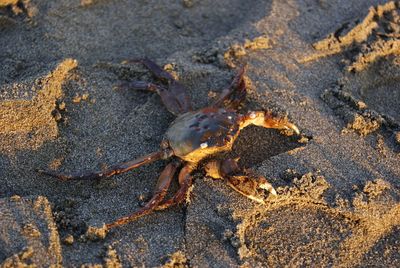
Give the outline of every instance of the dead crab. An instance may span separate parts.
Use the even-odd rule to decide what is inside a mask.
[[[160,159],[173,158],[160,175],[152,198],[147,202],[145,206],[129,216],[123,217],[111,223],[106,224],[107,229],[128,223],[155,210],[161,210],[184,201],[192,183],[192,178],[191,174],[203,159],[217,153],[231,150],[233,143],[239,134],[240,130],[251,124],[267,128],[284,129],[290,129],[299,135],[299,131],[296,126],[285,119],[274,116],[268,111],[252,111],[245,114],[240,114],[236,111],[246,95],[246,91],[244,78],[245,66],[243,66],[233,80],[229,88],[223,90],[218,99],[208,107],[196,111],[192,111],[190,99],[183,85],[178,82],[171,74],[165,71],[155,63],[147,59],[129,61],[129,63],[141,63],[149,69],[155,77],[167,83],[167,87],[141,81],[126,82],[122,87],[138,90],[144,90],[158,93],[167,109],[177,117],[169,127],[161,144],[159,151],[131,161],[120,163],[98,172],[66,175],[50,171],[39,171],[39,172],[65,180],[74,180],[104,178],[119,174]],[[264,203],[263,198],[264,191],[276,195],[274,188],[264,177],[257,175],[250,170],[239,167],[237,159],[227,159],[216,161],[211,161],[206,166],[206,171],[211,177],[226,179],[229,185],[234,189],[245,196],[260,203]],[[182,165],[178,177],[180,187],[171,199],[164,200],[171,182],[176,172]]]

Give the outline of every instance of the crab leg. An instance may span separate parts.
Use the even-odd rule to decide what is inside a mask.
[[[118,85],[117,84],[117,88],[123,88],[137,90],[141,90],[153,92],[160,94],[160,92],[166,91],[167,89],[159,85],[156,85],[156,84],[143,81],[132,81],[130,82],[124,82]]]
[[[172,162],[167,165],[160,175],[154,192],[153,196],[146,204],[146,205],[136,212],[128,216],[120,218],[112,223],[106,224],[106,228],[108,229],[122,225],[126,224],[152,212],[157,206],[164,198],[169,188],[170,184],[177,169],[180,165],[180,162]]]
[[[164,157],[164,152],[159,151],[133,160],[117,164],[103,171],[84,173],[70,174],[66,174],[58,173],[53,171],[45,170],[37,170],[37,172],[47,175],[52,176],[64,181],[71,180],[79,180],[96,179],[108,177],[122,173],[123,173],[146,164],[153,162],[160,159]]]
[[[246,96],[246,85],[244,79],[244,75],[247,65],[243,65],[232,81],[230,86],[222,91],[219,97],[211,106],[214,107],[220,107],[224,106],[224,107],[236,110],[238,109],[240,105],[244,100]]]
[[[146,58],[142,59],[135,59],[123,61],[124,64],[140,63],[147,67],[158,79],[162,80],[166,80],[170,82],[174,80],[175,80],[173,76],[171,74],[164,70],[158,65],[154,62]]]
[[[179,174],[179,181],[180,187],[173,197],[161,203],[157,206],[156,210],[162,210],[174,205],[178,204],[184,201],[187,197],[187,195],[193,182],[193,177],[192,179],[191,173],[194,169],[196,167],[189,163],[183,167]]]
[[[175,79],[171,74],[164,70],[154,62],[148,59],[136,59],[123,62],[125,63],[141,63],[147,67],[153,74],[157,78],[163,81],[168,82],[168,89],[144,82],[140,81],[136,81],[132,82],[133,87],[131,88],[138,89],[142,89],[157,92],[161,97],[164,104],[171,113],[178,115],[192,110],[191,101],[190,97],[187,92],[184,86]]]
[[[257,174],[251,170],[239,167],[238,163],[238,159],[227,159],[223,160],[212,161],[208,163],[205,168],[208,176],[217,179],[227,179],[228,185],[241,194],[252,200],[257,202],[261,204],[265,204],[264,197],[264,191],[266,191],[273,195],[277,195],[275,190],[271,184],[267,181],[265,177]]]
[[[179,98],[173,94],[166,88],[162,86],[151,83],[150,83],[143,81],[132,81],[130,82],[121,83],[121,84],[117,86],[117,88],[126,89],[143,90],[157,93],[161,98],[161,99],[165,106],[172,114],[177,115],[186,111],[186,108],[182,107],[182,103],[181,103]]]

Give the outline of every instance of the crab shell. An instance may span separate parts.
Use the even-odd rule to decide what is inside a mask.
[[[165,139],[176,156],[186,161],[196,163],[208,156],[219,152],[231,150],[234,141],[238,135],[240,130],[239,125],[240,115],[233,111],[220,108],[209,107],[196,111],[186,113],[179,116],[171,124],[165,135]]]

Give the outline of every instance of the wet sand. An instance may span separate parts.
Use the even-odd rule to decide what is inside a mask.
[[[74,267],[101,265],[105,267],[157,266],[210,267],[312,266],[317,267],[400,267],[400,87],[400,3],[388,1],[242,1],[238,0],[204,1],[122,1],[94,0],[68,1],[0,0],[0,267],[13,267],[24,264],[35,264],[39,267],[57,266]],[[240,156],[243,164],[265,176],[277,190],[278,196],[265,198],[266,205],[257,204],[234,191],[223,180],[213,180],[200,168],[193,174],[195,181],[188,203],[143,217],[139,220],[112,230],[105,236],[87,235],[88,228],[100,226],[139,209],[150,196],[158,176],[168,161],[159,161],[124,174],[103,180],[62,182],[34,171],[39,168],[67,172],[97,170],[156,151],[168,126],[175,118],[165,108],[156,94],[114,88],[119,82],[137,80],[156,81],[142,66],[121,64],[123,60],[147,56],[174,74],[188,88],[195,109],[207,106],[221,90],[228,86],[238,66],[247,62],[248,95],[243,110],[272,109],[288,115],[301,131],[300,137],[277,131],[250,127],[243,131],[229,156]],[[174,181],[171,193],[179,187]]]

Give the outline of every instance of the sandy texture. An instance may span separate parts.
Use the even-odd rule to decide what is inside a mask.
[[[400,4],[396,1],[227,0],[139,1],[84,0],[68,1],[0,0],[0,267],[26,266],[107,267],[153,266],[178,267],[255,267],[259,266],[400,267],[400,51]],[[229,84],[238,66],[247,61],[248,98],[242,110],[270,108],[287,115],[301,130],[300,137],[283,135],[277,131],[250,127],[243,131],[229,156],[240,156],[242,163],[268,178],[278,192],[278,197],[268,197],[264,206],[252,202],[231,189],[224,181],[211,179],[200,169],[193,173],[195,180],[189,204],[155,213],[105,234],[98,227],[136,210],[150,197],[157,178],[167,161],[160,161],[119,176],[99,181],[81,181],[61,182],[34,172],[38,168],[47,168],[66,172],[94,170],[156,151],[168,126],[174,118],[163,106],[157,95],[113,88],[122,81],[154,80],[142,66],[120,64],[123,60],[147,56],[174,74],[189,90],[195,108],[205,107]],[[174,181],[172,191],[178,187]]]
[[[47,199],[42,196],[35,198],[22,198],[16,195],[9,198],[4,198],[0,200],[0,234],[1,232],[0,247],[2,248],[1,255],[3,262],[0,267],[4,268],[13,267],[29,267],[29,265],[36,265],[40,267],[62,267],[62,261],[61,246],[58,232],[53,217],[50,205]]]

